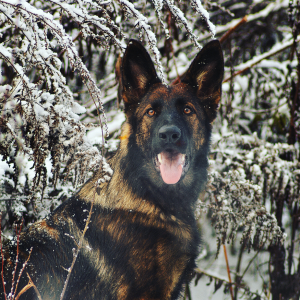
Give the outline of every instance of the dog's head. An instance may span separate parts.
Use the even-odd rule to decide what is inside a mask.
[[[141,175],[149,178],[161,186],[191,183],[197,179],[197,173],[201,174],[203,168],[206,178],[207,158],[211,128],[211,124],[216,116],[218,106],[221,96],[221,87],[224,69],[223,56],[219,41],[215,40],[210,42],[202,49],[194,60],[185,74],[174,84],[165,86],[157,76],[153,62],[144,47],[137,41],[131,40],[128,45],[121,66],[121,81],[122,85],[121,94],[125,104],[125,111],[127,118],[127,123],[123,132],[123,143],[135,150],[136,159],[139,159],[139,164],[136,168],[142,170]]]

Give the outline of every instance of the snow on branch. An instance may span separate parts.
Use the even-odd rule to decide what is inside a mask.
[[[156,13],[161,26],[163,29],[165,33],[167,39],[171,38],[170,37],[169,34],[169,30],[166,27],[163,21],[161,12],[163,8],[163,0],[151,0],[155,8]]]
[[[246,16],[247,18],[247,23],[251,22],[259,20],[259,19],[267,17],[270,13],[279,11],[279,10],[283,9],[287,9],[289,5],[289,1],[287,0],[276,0],[278,1],[271,2],[264,8],[261,10],[255,13],[247,15],[244,15],[243,18]],[[241,20],[242,18],[237,18],[230,21],[223,25],[218,25],[215,29],[215,35],[217,35],[225,32],[236,26]],[[210,37],[212,35],[210,34],[205,33],[200,35],[199,38],[200,41],[204,40]]]
[[[211,163],[210,178],[207,187],[207,191],[210,197],[210,202],[208,206],[212,211],[212,218],[218,238],[219,245],[233,240],[237,234],[239,229],[242,229],[241,242],[245,242],[249,250],[252,246],[257,250],[266,244],[282,244],[287,235],[282,232],[273,213],[266,208],[265,204],[284,199],[288,192],[291,199],[299,199],[299,161],[286,159],[287,155],[297,158],[298,152],[295,146],[282,143],[272,144],[259,139],[256,134],[252,136],[231,134],[226,137],[216,135],[212,150],[216,157]],[[226,167],[221,164],[224,160]],[[249,148],[246,152],[245,144]]]
[[[143,31],[146,34],[149,44],[151,50],[154,55],[155,62],[158,68],[158,70],[159,76],[163,83],[166,84],[165,76],[164,75],[162,66],[160,60],[160,55],[159,51],[157,47],[157,42],[156,37],[154,33],[151,29],[151,27],[148,23],[148,19],[135,8],[133,4],[126,0],[118,0],[118,1],[123,9],[129,18],[132,14],[136,20],[134,25],[140,29],[140,35]]]
[[[193,33],[191,28],[188,24],[187,20],[184,15],[182,11],[169,0],[164,0],[164,2],[167,6],[174,17],[177,23],[182,24],[185,28],[190,38],[193,42],[195,46],[199,49],[201,49],[202,48],[198,42],[197,39],[198,39],[196,35]]]
[[[270,50],[262,54],[256,56],[250,60],[237,66],[236,65],[234,69],[239,70],[233,74],[228,78],[224,79],[224,83],[230,80],[234,77],[241,74],[249,69],[254,66],[257,65],[264,60],[273,56],[279,53],[292,46],[295,42],[299,43],[300,39],[299,39],[295,41],[292,40],[292,35],[287,34],[286,38],[285,40],[281,42],[277,42]]]
[[[109,47],[109,41],[112,41],[119,49],[123,50],[122,44],[109,27],[104,24],[109,24],[113,29],[119,31],[119,29],[109,17],[107,13],[98,2],[94,1],[88,1],[86,2],[78,0],[77,2],[80,7],[75,7],[74,3],[70,4],[60,1],[54,0],[49,1],[57,5],[79,25],[82,33],[85,38],[89,36],[93,37],[99,44],[105,47]],[[92,6],[93,9],[99,10],[104,13],[106,18],[100,17],[96,15],[91,15],[85,7],[87,3]],[[95,34],[92,26],[91,25],[95,26],[101,34]]]
[[[209,13],[204,8],[200,0],[192,0],[191,3],[192,7],[196,10],[196,12],[202,16],[202,17],[206,22],[208,26],[210,32],[212,36],[213,39],[216,33],[216,28],[214,24],[210,21],[209,17]]]
[[[23,0],[13,1],[4,1],[0,0],[0,16],[5,30],[13,31],[13,39],[5,39],[0,45],[0,63],[10,77],[0,77],[0,83],[5,82],[0,88],[2,114],[0,120],[1,130],[0,141],[3,150],[0,154],[5,158],[9,157],[21,171],[25,162],[33,165],[15,181],[14,186],[20,181],[29,184],[31,191],[35,190],[35,197],[43,197],[47,182],[46,160],[50,158],[52,167],[52,184],[56,186],[62,168],[61,163],[72,160],[79,162],[84,154],[87,163],[81,165],[80,172],[81,177],[85,178],[85,173],[101,164],[101,156],[99,150],[88,142],[85,137],[87,126],[80,122],[80,115],[86,110],[74,100],[73,95],[62,72],[68,65],[79,74],[86,85],[91,97],[101,112],[99,116],[101,126],[107,135],[106,119],[102,105],[100,91],[86,66],[79,55],[71,36],[65,30],[58,15],[49,13],[46,9],[42,10]],[[121,43],[110,28],[116,29],[114,23],[108,18],[101,18],[88,12],[87,6],[102,11],[101,2],[76,1],[71,4],[52,0],[54,6],[79,26],[81,33],[85,38],[91,37],[104,47],[108,47],[111,41],[117,48],[122,48]],[[70,173],[69,167],[75,165],[70,163],[66,167],[66,174]],[[28,170],[34,168],[34,174]],[[64,65],[62,58],[65,54]]]

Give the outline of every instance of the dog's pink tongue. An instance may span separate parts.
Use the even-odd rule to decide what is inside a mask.
[[[161,176],[163,180],[166,184],[175,184],[180,180],[182,172],[182,156],[179,152],[177,155],[170,155],[170,153],[166,152],[162,152],[161,155],[161,159],[160,168]]]

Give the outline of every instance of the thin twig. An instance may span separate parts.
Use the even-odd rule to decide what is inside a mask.
[[[232,300],[234,300],[234,298],[232,286],[232,282],[231,278],[229,265],[228,260],[227,252],[226,247],[227,246],[223,244],[224,253],[226,264],[228,276],[229,282],[229,286],[231,297]],[[217,204],[217,201],[218,203],[217,198],[215,194],[215,200]]]
[[[241,281],[241,277],[239,276],[240,272],[241,263],[243,254],[245,247],[245,241],[243,241],[243,243],[241,245],[240,252],[239,250],[238,260],[236,268],[235,278],[234,280],[235,282],[239,282]],[[237,300],[238,288],[238,286],[235,286],[234,293],[234,299]]]
[[[262,61],[279,53],[290,47],[294,44],[294,41],[291,42],[286,44],[285,44],[281,47],[278,49],[272,51],[272,49],[268,52],[262,55],[260,55],[260,58],[254,61],[249,65],[242,69],[236,72],[229,77],[223,80],[223,83],[230,81],[232,78],[243,73],[248,70]],[[299,42],[300,40],[300,39],[296,41]]]
[[[208,277],[212,278],[216,280],[225,282],[226,284],[234,286],[238,286],[239,289],[242,289],[248,293],[252,295],[259,296],[259,294],[255,292],[251,292],[248,287],[242,286],[234,282],[231,283],[225,279],[220,278],[215,275],[211,274],[210,273],[203,270],[199,268],[195,268],[194,271],[197,274],[203,274]]]
[[[219,39],[220,43],[222,43],[235,31],[242,25],[247,22],[247,16],[244,16],[235,26],[231,28]]]
[[[27,285],[23,287],[15,299],[15,300],[19,300],[20,296],[21,296],[32,287],[34,286],[30,283],[27,284]]]
[[[190,289],[188,284],[186,284],[186,286],[184,294],[184,300],[192,300],[191,295]]]
[[[23,272],[30,258],[32,251],[33,247],[32,249],[32,246],[29,252],[29,254],[27,258],[22,267],[22,268],[19,273],[15,289],[15,294],[17,291],[19,282],[21,278]]]
[[[2,261],[1,262],[1,275],[2,279],[3,291],[5,298],[5,300],[7,300],[6,292],[5,288],[4,273],[4,257],[2,245],[2,230],[1,226],[2,222],[2,214],[0,211],[0,243],[1,257]]]
[[[104,112],[104,108],[101,101],[99,97],[97,97],[99,106],[97,106],[96,101],[92,92],[89,87],[88,82],[86,82],[85,78],[82,78],[84,81],[91,97],[96,108],[97,113],[100,124],[102,137],[102,142],[101,153],[104,158],[104,149],[105,144],[104,131],[105,128],[105,133],[107,137],[108,131],[107,122],[106,117]],[[102,112],[104,119],[104,125],[101,118],[100,112]]]
[[[266,109],[262,109],[258,110],[260,109],[254,110],[256,109],[250,109],[239,107],[232,107],[233,110],[238,110],[250,113],[259,114],[275,111],[276,111],[281,107],[287,104],[287,101],[284,101],[284,102],[279,105],[278,105],[275,107],[270,108]]]
[[[252,263],[257,256],[260,252],[260,250],[263,248],[259,248],[255,254],[249,262],[243,273],[241,277],[241,281],[242,280],[249,268]]]
[[[16,258],[15,267],[13,273],[12,282],[11,291],[11,295],[14,295],[14,288],[15,281],[15,277],[17,270],[18,261],[19,255],[19,240],[22,227],[22,222],[20,228],[19,233],[16,226],[17,242],[17,249]],[[13,297],[12,299],[14,299],[14,296]]]
[[[42,298],[36,286],[33,282],[29,274],[27,272],[27,276],[29,280],[28,284],[22,288],[22,290],[20,291],[15,299],[15,300],[19,300],[20,296],[30,289],[31,288],[33,287],[36,293],[39,300],[42,300]],[[28,261],[27,259],[26,263]]]
[[[290,61],[292,62],[295,52],[298,61],[297,68],[297,79],[298,77],[297,83],[295,87],[294,93],[291,105],[290,106],[290,125],[288,137],[288,143],[291,144],[295,144],[295,143],[297,139],[297,132],[295,124],[295,112],[297,104],[298,95],[300,87],[300,58],[299,54],[297,50],[297,43],[296,39],[299,32],[299,30],[295,29],[298,27],[294,25],[295,27],[293,38],[294,41],[293,46],[291,50],[290,57]],[[289,273],[290,271],[290,258],[289,260]],[[290,247],[293,248],[293,245]]]
[[[70,278],[71,274],[75,264],[77,258],[80,251],[81,250],[85,234],[87,230],[91,219],[93,207],[95,201],[95,197],[96,189],[95,190],[93,200],[91,203],[91,206],[87,220],[85,224],[85,227],[83,231],[76,249],[73,252],[73,258],[72,263],[69,269],[68,270],[68,274],[66,279],[64,285],[60,298],[60,300],[63,300]]]
[[[231,298],[233,300],[234,300],[234,296],[232,287],[232,283],[230,271],[228,259],[226,245],[223,244],[224,255],[225,257],[226,264],[228,276],[229,282],[229,287]]]
[[[28,279],[29,277],[30,282],[32,285],[37,295],[39,300],[42,300],[42,298],[36,286],[33,282],[29,274],[27,272]]]

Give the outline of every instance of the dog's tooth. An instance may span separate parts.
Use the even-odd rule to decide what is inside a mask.
[[[159,163],[162,163],[162,157],[160,152],[158,155],[158,159]]]

